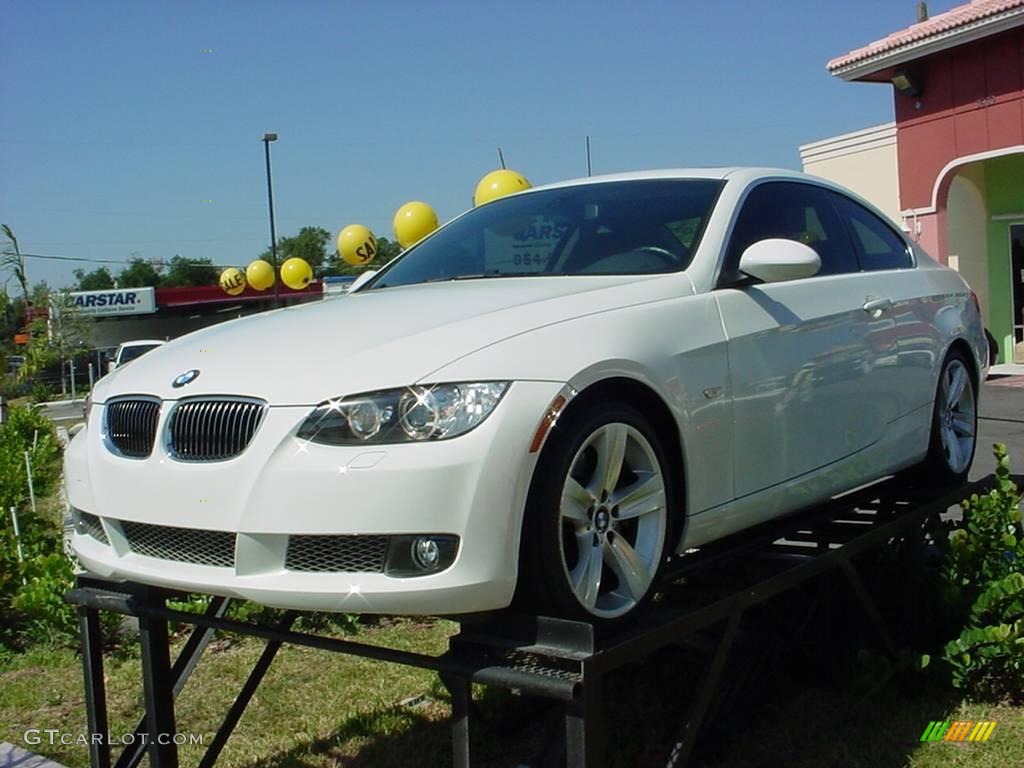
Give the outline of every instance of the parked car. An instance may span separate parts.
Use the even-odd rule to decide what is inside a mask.
[[[503,198],[462,214],[376,273],[364,273],[348,298],[251,316],[179,338],[98,383],[86,427],[66,452],[67,492],[77,520],[73,546],[83,567],[105,576],[250,599],[279,607],[370,613],[459,614],[519,605],[554,615],[609,620],[624,618],[649,597],[666,558],[906,468],[922,466],[934,483],[963,480],[975,451],[978,386],[988,358],[977,300],[957,273],[935,262],[864,200],[826,181],[786,171],[730,168],[633,173],[560,183]]]
[[[162,340],[134,340],[124,342],[119,345],[114,355],[113,359],[108,362],[108,372],[112,372],[118,368],[167,343]]]

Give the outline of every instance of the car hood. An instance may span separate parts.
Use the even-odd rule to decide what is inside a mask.
[[[93,396],[96,403],[121,394],[150,394],[166,399],[217,394],[259,397],[274,405],[312,405],[334,396],[409,385],[467,354],[537,328],[591,314],[694,292],[686,275],[651,276],[537,277],[444,282],[374,290],[240,318],[191,333],[152,351],[98,382]],[[177,389],[171,385],[177,376],[194,368],[201,373],[191,382]],[[525,360],[523,378],[529,378],[529,363]]]

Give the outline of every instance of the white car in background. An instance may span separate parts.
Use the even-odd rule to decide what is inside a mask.
[[[66,451],[66,489],[77,520],[73,549],[86,569],[105,576],[250,599],[273,606],[346,612],[448,614],[501,609],[512,602],[553,615],[599,619],[624,618],[650,594],[664,559],[902,469],[922,464],[936,483],[964,479],[975,451],[978,381],[986,375],[986,346],[976,299],[957,273],[933,261],[869,204],[829,182],[786,171],[731,168],[651,172],[592,178],[538,188],[475,207],[358,284],[346,301],[310,304],[231,321],[178,339],[97,384],[87,426]]]
[[[112,372],[118,368],[165,344],[167,341],[159,340],[135,340],[123,342],[118,346],[113,358],[108,365],[108,372]]]

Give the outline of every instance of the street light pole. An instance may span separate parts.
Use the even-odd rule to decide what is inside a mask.
[[[280,307],[279,284],[274,213],[271,176],[270,143],[276,141],[279,136],[275,133],[265,133],[262,140],[265,146],[265,152],[268,198],[270,225],[272,265],[274,273],[274,308]]]

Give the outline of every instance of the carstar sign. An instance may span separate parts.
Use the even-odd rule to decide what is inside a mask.
[[[153,287],[142,288],[120,289],[75,292],[71,294],[76,308],[84,314],[99,316],[113,315],[148,314],[156,311],[155,292]]]

